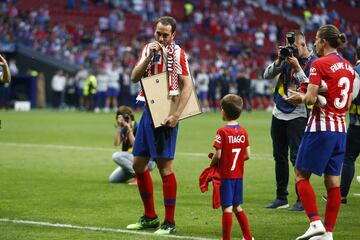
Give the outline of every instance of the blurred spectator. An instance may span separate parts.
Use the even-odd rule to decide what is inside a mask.
[[[230,88],[230,84],[232,80],[230,73],[228,68],[224,68],[223,71],[223,72],[220,76],[220,98],[222,98],[229,93]]]
[[[94,105],[94,97],[96,93],[97,84],[97,80],[94,74],[92,73],[90,73],[87,77],[85,82],[83,91],[84,101],[84,105],[86,110],[89,111],[93,111],[95,106]]]
[[[67,78],[65,89],[65,104],[67,109],[75,109],[78,105],[77,101],[78,102],[76,85],[76,81],[74,76],[71,76]]]
[[[255,42],[257,47],[262,48],[263,48],[265,39],[265,35],[263,31],[259,28],[255,33]]]
[[[16,64],[16,60],[14,59],[10,59],[9,63],[9,67],[11,75],[13,76],[18,74],[19,72],[18,68]]]
[[[95,107],[94,111],[97,112],[99,112],[102,108],[104,111],[105,112],[109,112],[109,108],[105,108],[105,103],[109,80],[109,76],[106,71],[106,69],[102,67],[103,68],[100,68],[99,72],[96,77],[96,84]]]
[[[80,110],[84,109],[85,106],[84,101],[84,88],[86,80],[89,74],[87,68],[86,70],[85,66],[81,66],[75,77],[75,80],[77,88],[77,93]]]
[[[208,100],[209,80],[209,76],[207,73],[205,66],[204,65],[201,69],[200,73],[197,74],[196,79],[196,83],[199,100],[200,100],[203,113],[204,112],[209,112],[210,110]]]
[[[66,82],[66,77],[63,70],[61,69],[56,72],[56,73],[53,77],[51,82],[52,96],[52,107],[55,109],[59,109],[63,104],[63,96],[65,88]]]
[[[117,66],[119,65],[114,64],[112,67],[112,68],[109,73],[109,79],[108,86],[106,94],[106,102],[105,104],[107,109],[110,109],[111,107],[116,111],[118,104],[117,98],[119,94],[120,90],[120,86],[119,82],[120,74],[121,69]]]
[[[241,96],[244,102],[244,110],[249,111],[253,110],[252,109],[251,104],[251,81],[244,72],[239,72],[237,75],[236,81],[237,83],[237,92],[239,96]]]
[[[120,74],[120,94],[118,99],[118,103],[119,102],[124,105],[132,105],[133,103],[131,86],[130,71],[132,71],[128,68],[124,68]],[[135,94],[137,94],[136,90],[135,89]]]
[[[67,6],[66,4],[67,9],[74,9],[75,7],[75,0],[67,0]]]
[[[220,77],[220,76],[216,69],[215,67],[211,68],[211,72],[209,78],[209,85],[208,98],[209,106],[213,111],[217,111],[219,106],[220,96],[219,89],[220,83],[219,85]]]
[[[88,0],[80,0],[80,10],[83,11],[88,11],[89,9],[89,5]]]

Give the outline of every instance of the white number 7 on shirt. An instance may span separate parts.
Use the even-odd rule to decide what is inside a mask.
[[[233,154],[235,151],[235,157],[234,155],[233,163],[231,169],[231,171],[235,171],[234,170],[236,166],[236,163],[238,159],[239,155],[241,151],[241,148],[236,148],[232,149]]]

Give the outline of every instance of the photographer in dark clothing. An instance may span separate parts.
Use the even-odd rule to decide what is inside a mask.
[[[350,120],[348,129],[347,134],[346,148],[344,161],[341,174],[341,183],[340,187],[341,193],[341,202],[345,205],[347,202],[347,198],[352,180],[354,176],[355,170],[355,161],[359,155],[360,151],[360,96],[359,91],[360,59],[360,47],[358,47],[356,51],[356,55],[357,59],[356,65],[354,69],[356,73],[356,77],[354,82],[353,95],[353,99],[349,109],[349,118]]]
[[[307,82],[311,64],[317,57],[310,51],[307,48],[304,34],[299,31],[286,33],[286,37],[287,45],[284,47],[280,47],[280,52],[278,58],[270,65],[265,69],[264,76],[265,79],[277,79],[277,83],[274,94],[274,98],[275,106],[272,113],[271,134],[273,145],[273,155],[275,162],[276,188],[276,199],[265,207],[274,209],[281,208],[289,208],[287,187],[289,179],[289,170],[288,153],[290,149],[290,161],[294,167],[298,149],[307,121],[307,107],[304,103],[294,106],[285,101],[284,97],[288,96],[287,91],[289,89],[295,90],[299,88],[300,84]],[[302,211],[303,209],[298,196],[295,205],[288,210],[295,211]]]

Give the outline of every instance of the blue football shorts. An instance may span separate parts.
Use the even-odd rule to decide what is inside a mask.
[[[115,88],[111,87],[110,86],[107,90],[106,95],[109,97],[117,97],[119,93],[119,90]]]
[[[299,169],[305,172],[310,172],[320,176],[325,173],[325,174],[335,176],[339,176],[340,174],[344,158],[346,143],[346,133],[340,132],[328,132],[305,132],[301,142],[299,148],[295,165],[295,168]]]
[[[161,159],[174,159],[178,129],[178,125],[172,129],[171,136],[166,139],[163,152],[159,154],[157,153],[155,143],[155,130],[149,109],[146,106],[138,126],[133,147],[133,152],[134,156],[150,157],[154,160]]]
[[[221,207],[237,206],[243,203],[243,180],[239,178],[240,179],[221,179],[220,193]]]

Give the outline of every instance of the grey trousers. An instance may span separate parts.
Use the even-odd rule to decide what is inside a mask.
[[[116,152],[112,155],[112,159],[118,166],[111,174],[109,177],[109,181],[112,183],[122,183],[127,181],[131,178],[135,177],[135,173],[133,169],[134,156],[132,153],[128,152],[120,151],[121,152]],[[150,160],[148,165],[149,171],[153,170],[156,166],[155,162]]]

